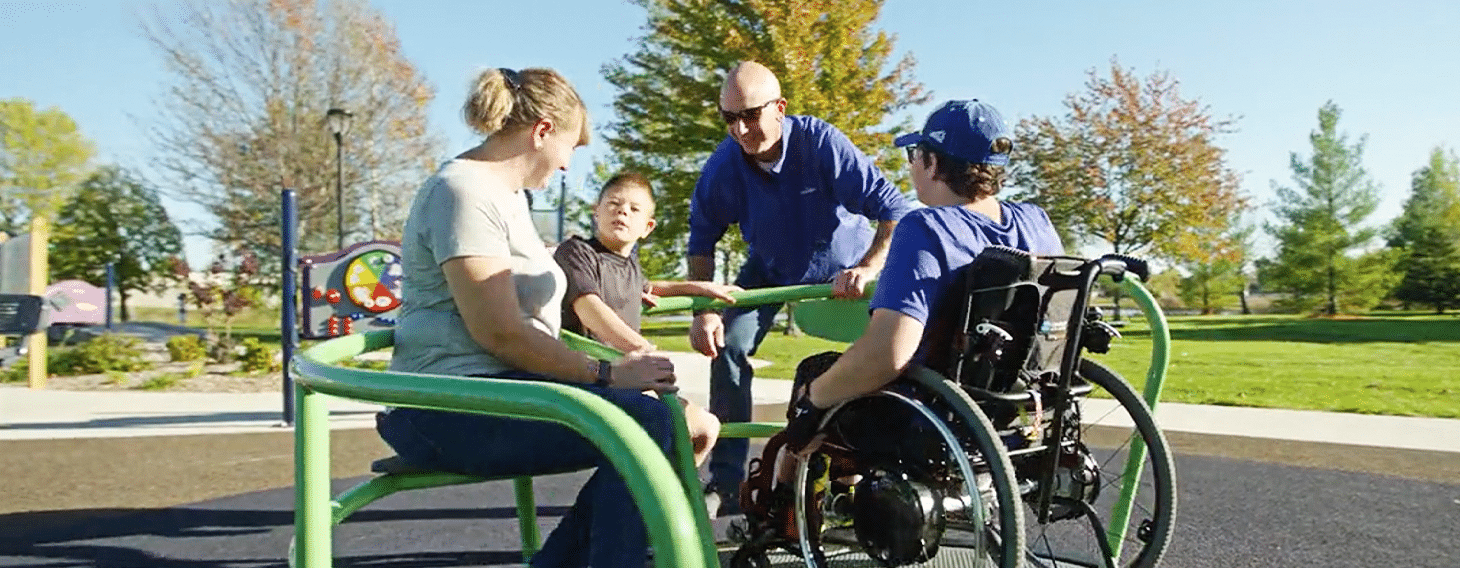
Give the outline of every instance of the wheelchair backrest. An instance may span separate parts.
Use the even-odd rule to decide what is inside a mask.
[[[1007,392],[1028,387],[1048,373],[1058,374],[1065,351],[1065,338],[1078,289],[1052,287],[1047,284],[1055,273],[1067,273],[1084,264],[1085,260],[1071,257],[1037,257],[1010,247],[994,246],[985,249],[973,261],[956,272],[951,286],[943,291],[924,339],[929,367],[964,385],[996,392]]]

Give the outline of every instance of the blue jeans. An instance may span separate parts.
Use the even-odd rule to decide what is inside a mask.
[[[421,468],[491,477],[538,475],[596,468],[571,507],[531,561],[532,567],[579,568],[590,566],[608,568],[645,566],[649,544],[646,527],[624,481],[604,455],[591,443],[569,428],[550,422],[408,408],[394,408],[381,415],[377,429],[383,439],[407,462]],[[583,385],[621,408],[639,423],[668,456],[671,448],[673,433],[669,411],[662,401],[631,390],[609,389]]]
[[[752,398],[751,383],[754,375],[749,360],[764,339],[782,305],[771,304],[757,307],[733,308],[724,309],[725,343],[718,356],[711,362],[710,389],[710,410],[722,423],[750,421],[752,415]],[[708,467],[710,478],[709,485],[722,495],[733,496],[738,495],[740,484],[744,480],[749,441],[743,438],[720,438],[713,448]],[[767,287],[773,284],[759,261],[747,258],[734,284],[746,289]]]

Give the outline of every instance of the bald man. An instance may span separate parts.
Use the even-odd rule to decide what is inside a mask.
[[[757,62],[740,62],[727,74],[718,105],[728,133],[704,165],[691,200],[688,266],[690,280],[713,280],[715,246],[731,224],[737,224],[749,250],[735,283],[744,288],[831,282],[837,297],[862,297],[867,283],[875,278],[882,267],[894,226],[914,206],[887,181],[880,170],[835,127],[815,117],[785,115],[788,104],[772,71]],[[751,418],[751,384],[753,373],[748,359],[763,339],[781,305],[697,312],[689,333],[693,347],[711,358],[711,410],[723,421],[744,422]],[[718,515],[739,514],[739,484],[744,478],[748,444],[745,439],[721,439],[712,453],[706,501],[719,504]]]

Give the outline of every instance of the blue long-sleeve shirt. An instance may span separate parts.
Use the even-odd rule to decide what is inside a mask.
[[[738,224],[752,257],[762,263],[774,285],[827,282],[842,270],[856,265],[866,253],[876,232],[867,220],[896,221],[915,206],[888,181],[874,163],[834,126],[810,116],[788,116],[783,120],[781,157],[766,171],[728,135],[705,163],[691,200],[687,253],[691,256],[710,256],[730,224]]]

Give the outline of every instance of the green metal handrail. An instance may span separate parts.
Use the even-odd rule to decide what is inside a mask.
[[[558,383],[363,370],[330,365],[361,353],[391,346],[394,334],[388,330],[338,337],[310,348],[294,360],[296,407],[295,423],[297,567],[320,568],[332,565],[328,412],[321,394],[394,406],[423,408],[550,421],[570,427],[598,446],[626,482],[645,520],[658,568],[716,566],[713,543],[703,542],[707,535],[692,518],[692,505],[679,483],[655,483],[675,476],[675,472],[656,444],[626,412],[588,391]]]
[[[329,534],[332,515],[329,488],[327,411],[318,393],[384,404],[552,421],[573,428],[599,445],[625,479],[648,524],[657,566],[712,566],[718,561],[703,502],[693,498],[698,488],[686,436],[675,437],[680,488],[651,482],[675,474],[674,468],[632,418],[607,401],[579,388],[553,383],[372,371],[330,365],[348,357],[392,346],[393,336],[389,330],[340,337],[317,345],[295,359],[296,479],[296,527],[299,567],[329,566],[331,557]],[[1122,286],[1140,306],[1149,323],[1154,344],[1143,397],[1154,412],[1169,360],[1169,330],[1154,297],[1134,278],[1127,277]],[[755,289],[733,293],[739,307],[831,297],[830,283]],[[1107,537],[1118,554],[1146,447],[1136,438],[1126,468],[1127,479]],[[718,309],[733,304],[704,297],[668,297],[643,312],[647,315],[694,309]],[[722,423],[721,438],[768,437],[780,431],[785,424],[774,422]],[[561,338],[573,348],[598,358],[615,359],[622,353],[589,339],[565,331]],[[678,425],[683,425],[683,412],[673,395],[664,396]]]
[[[677,311],[705,309],[719,309],[734,306],[753,306],[803,300],[824,299],[832,297],[832,284],[814,284],[812,285],[796,285],[745,290],[731,293],[737,302],[733,304],[724,301],[701,296],[676,296],[659,298],[654,306],[643,310],[643,315],[654,315]],[[869,295],[875,286],[869,285],[866,291]]]
[[[1127,274],[1122,283],[1123,291],[1130,295],[1140,307],[1147,320],[1152,340],[1152,351],[1143,392],[1143,398],[1154,416],[1162,389],[1169,361],[1170,334],[1166,319],[1154,297],[1133,275]],[[1130,510],[1135,498],[1136,487],[1143,468],[1146,448],[1143,438],[1138,435],[1133,439],[1123,474],[1126,481],[1112,510],[1112,517],[1107,529],[1107,541],[1115,557],[1119,557],[1129,520]]]

